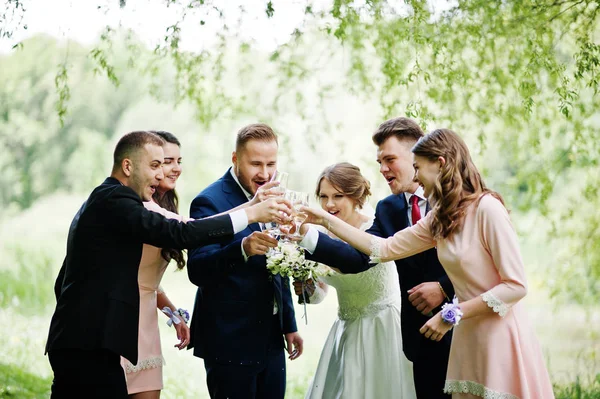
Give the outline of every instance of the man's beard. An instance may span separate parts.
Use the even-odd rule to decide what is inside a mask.
[[[254,196],[255,193],[253,191],[252,186],[248,187],[244,180],[242,175],[238,167],[235,168],[235,173],[238,180],[241,186],[252,196]],[[250,184],[252,184],[252,182],[250,179]]]

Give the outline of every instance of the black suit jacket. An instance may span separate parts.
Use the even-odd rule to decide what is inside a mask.
[[[136,365],[138,356],[138,330],[139,306],[138,270],[144,242],[159,247],[186,248],[233,237],[233,227],[229,215],[184,223],[167,219],[159,214],[146,210],[139,196],[130,188],[122,185],[115,178],[107,178],[104,183],[97,187],[82,206],[71,223],[67,243],[67,253],[54,287],[57,303],[51,322],[46,348],[46,352],[59,349],[107,349],[124,357]]]
[[[414,361],[417,357],[422,345],[433,345],[438,344],[425,338],[419,333],[419,329],[426,323],[429,317],[421,314],[409,301],[407,291],[417,285],[424,282],[438,281],[450,299],[454,296],[454,289],[448,277],[438,259],[436,249],[431,249],[407,258],[396,261],[402,298],[401,317],[403,341],[403,350],[409,360]],[[307,258],[335,267],[346,273],[359,273],[375,265],[369,263],[369,257],[345,243],[331,238],[319,232],[319,239],[314,254],[309,254]],[[372,226],[367,232],[373,235],[386,238],[391,236],[410,225],[407,212],[408,206],[404,194],[391,195],[382,200],[377,204],[375,218]],[[449,345],[451,340],[451,330],[441,341],[441,345]],[[440,309],[433,309],[433,314],[437,313]]]
[[[198,288],[191,325],[191,340],[190,347],[194,347],[194,355],[213,361],[237,364],[258,364],[265,361],[268,349],[274,346],[283,349],[283,334],[297,331],[291,293],[288,279],[270,275],[266,268],[266,257],[255,255],[244,261],[241,249],[242,239],[256,231],[260,231],[259,224],[253,223],[230,239],[219,244],[205,245],[190,251],[187,270],[190,279]],[[247,202],[247,198],[228,170],[225,175],[205,189],[193,200],[190,210],[191,218],[206,217],[223,212]],[[277,337],[272,337],[273,309],[274,297],[277,304],[280,333]]]

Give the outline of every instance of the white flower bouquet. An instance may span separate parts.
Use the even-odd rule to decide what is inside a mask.
[[[266,254],[267,259],[266,266],[268,271],[273,275],[279,275],[286,277],[304,282],[313,276],[313,274],[317,268],[318,264],[314,261],[310,261],[305,258],[304,249],[300,247],[294,242],[285,242],[279,241],[277,249],[270,251]],[[304,305],[304,316],[306,324],[308,324],[307,318],[306,305],[307,302],[304,296],[304,288],[302,291],[302,302]]]
[[[304,249],[292,242],[284,242],[280,241],[276,250],[274,250],[267,254],[267,270],[273,275],[279,275],[297,280],[304,281],[310,278],[318,263],[312,261],[306,260],[304,253]]]

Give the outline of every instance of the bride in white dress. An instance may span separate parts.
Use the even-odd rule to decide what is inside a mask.
[[[416,398],[413,380],[412,364],[403,354],[400,316],[401,300],[397,270],[393,261],[379,264],[360,274],[342,274],[332,268],[321,266],[317,284],[312,286],[314,290],[307,301],[312,304],[321,302],[326,295],[328,284],[336,289],[339,304],[338,315],[325,342],[314,378],[306,394],[306,398],[380,399],[393,398],[412,399]],[[359,212],[370,192],[370,184],[362,175],[359,168],[347,163],[339,163],[326,168],[319,177],[316,193],[323,209],[335,215],[348,223],[365,230],[371,226],[373,219]],[[295,281],[296,292],[301,294],[302,287]]]

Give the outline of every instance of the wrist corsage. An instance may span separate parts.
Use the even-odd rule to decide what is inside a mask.
[[[179,324],[182,318],[187,325],[190,318],[189,313],[187,310],[180,308],[174,311],[169,307],[163,307],[162,312],[166,314],[169,318],[166,323],[170,328],[174,324]]]
[[[456,295],[451,303],[447,303],[442,306],[441,315],[442,320],[447,323],[456,326],[458,325],[463,315],[463,313],[460,308],[458,304],[458,300]]]

